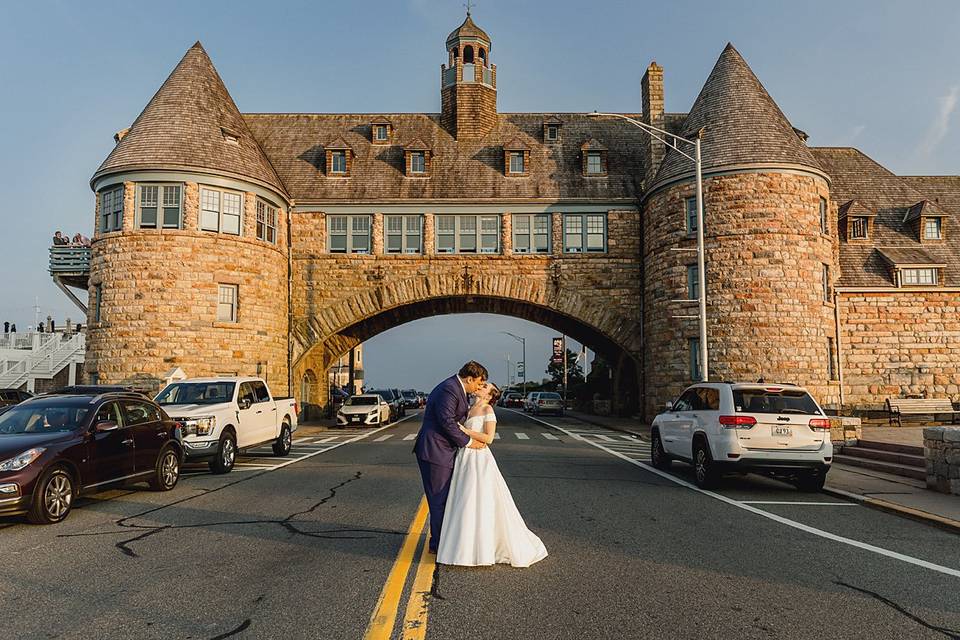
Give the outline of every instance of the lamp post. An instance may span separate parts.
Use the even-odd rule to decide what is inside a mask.
[[[522,387],[524,398],[526,395],[526,384],[527,380],[526,371],[525,344],[525,338],[516,335],[506,331],[501,331],[501,333],[505,334],[513,338],[518,341],[522,343],[522,352],[523,374],[523,383]]]
[[[708,382],[708,355],[706,325],[706,290],[704,236],[704,216],[702,174],[701,139],[705,128],[699,130],[694,140],[688,139],[621,114],[595,112],[587,114],[588,117],[612,117],[624,120],[639,128],[655,139],[669,146],[675,151],[693,162],[695,167],[696,186],[697,228],[698,303],[699,311],[697,316],[679,316],[683,317],[697,317],[699,321],[700,382]],[[678,148],[678,143],[691,145],[694,151],[692,156]]]

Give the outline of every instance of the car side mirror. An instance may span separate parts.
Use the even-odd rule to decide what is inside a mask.
[[[246,410],[250,408],[253,402],[248,398],[242,398],[237,402],[241,410]]]
[[[99,433],[104,432],[108,432],[118,430],[119,426],[117,422],[109,420],[103,420],[105,421],[100,421],[95,424],[95,431]]]
[[[666,410],[668,411],[672,411],[673,409],[673,403],[671,402],[666,402],[665,405]]]

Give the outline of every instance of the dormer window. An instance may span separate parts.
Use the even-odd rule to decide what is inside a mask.
[[[850,239],[868,239],[868,218],[864,217],[852,217]]]
[[[841,237],[848,241],[866,241],[872,236],[872,229],[876,216],[876,212],[866,205],[856,200],[850,200],[841,205],[838,210],[838,226]],[[821,198],[821,220],[825,221],[826,217],[825,199]],[[823,228],[824,222],[821,222],[821,228]]]
[[[328,176],[335,177],[345,177],[349,176],[352,162],[352,149],[344,142],[342,138],[339,138],[326,147],[326,172]]]
[[[905,268],[900,271],[900,282],[901,286],[936,286],[938,283],[938,268],[924,267],[926,268]]]
[[[387,120],[383,118],[376,118],[371,124],[371,142],[374,144],[388,144],[390,141],[392,133],[392,124]]]
[[[607,176],[607,152],[606,148],[594,139],[590,139],[581,146],[582,158],[582,171],[584,176]]]
[[[557,117],[549,117],[544,122],[544,141],[549,144],[560,142],[561,128],[562,122]]]
[[[942,240],[942,219],[938,217],[929,217],[924,219],[924,240]]]
[[[524,176],[528,175],[529,170],[530,150],[524,143],[518,139],[514,139],[504,147],[506,176]]]
[[[431,152],[421,140],[416,139],[405,146],[404,150],[405,156],[405,172],[408,177],[429,177],[430,169]]]
[[[230,144],[239,146],[240,142],[240,136],[238,132],[232,130],[225,127],[221,127],[221,131],[224,141]]]

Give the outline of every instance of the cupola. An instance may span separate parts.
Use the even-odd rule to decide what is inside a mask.
[[[489,36],[474,23],[468,8],[465,21],[447,37],[446,44],[448,63],[441,66],[441,92],[442,106],[441,123],[457,140],[478,140],[495,128],[497,118],[496,99],[496,66],[490,63],[491,42]]]

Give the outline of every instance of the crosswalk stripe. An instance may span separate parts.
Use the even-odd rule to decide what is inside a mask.
[[[389,434],[385,435],[375,439],[374,442],[381,442],[387,440],[391,438],[397,434]]]
[[[318,441],[316,442],[321,443],[326,443],[336,439],[339,436],[332,436],[325,438]]]
[[[548,433],[542,433],[541,435],[545,438],[551,440],[560,440],[558,437],[552,434]]]
[[[608,436],[601,434],[592,434],[594,435],[599,439],[600,439],[607,442],[614,442],[614,439]]]
[[[525,433],[520,432],[516,432],[515,434],[518,439],[527,440],[529,439],[529,436]]]
[[[416,434],[409,434],[405,436],[404,436],[403,440],[406,441],[413,440],[416,436]]]
[[[634,436],[628,435],[622,435],[621,438],[622,438],[629,441],[635,441],[638,439]]]
[[[500,439],[500,437],[501,437],[499,432],[498,432],[494,434],[494,438],[496,439]]]

